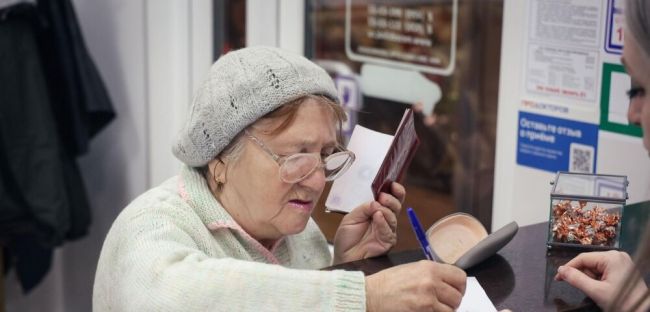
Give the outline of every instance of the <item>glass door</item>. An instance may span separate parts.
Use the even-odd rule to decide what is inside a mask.
[[[404,181],[407,192],[405,207],[413,207],[421,218],[424,227],[428,227],[440,218],[454,212],[467,212],[477,217],[488,230],[491,226],[496,130],[497,102],[500,56],[503,0],[308,0],[305,9],[305,51],[308,57],[325,67],[335,79],[340,90],[347,90],[356,96],[348,96],[351,102],[345,104],[351,117],[350,130],[354,123],[393,135],[405,108],[414,108],[417,113],[416,127],[421,143]],[[406,216],[400,215],[399,220],[400,233],[397,250],[417,248],[417,243],[410,231]],[[316,210],[315,218],[330,240],[341,217]]]

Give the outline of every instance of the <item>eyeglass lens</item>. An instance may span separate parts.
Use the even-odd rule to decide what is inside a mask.
[[[282,164],[280,168],[280,176],[285,182],[292,183],[299,181],[311,174],[315,169],[321,165],[321,158],[315,154],[296,154],[287,158]],[[324,172],[326,180],[333,180],[351,163],[352,158],[349,153],[342,152],[344,153],[336,153],[329,156],[323,160],[324,164]]]

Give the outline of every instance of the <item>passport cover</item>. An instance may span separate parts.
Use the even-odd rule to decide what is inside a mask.
[[[412,109],[407,109],[404,114],[396,132],[394,138],[382,163],[371,185],[372,192],[376,201],[381,191],[390,194],[390,186],[392,182],[399,182],[402,180],[406,170],[412,159],[420,143],[420,141],[415,130],[413,113]]]

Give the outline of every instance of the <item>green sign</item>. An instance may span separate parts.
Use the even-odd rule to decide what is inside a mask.
[[[639,126],[628,124],[627,121],[626,113],[629,100],[625,94],[626,88],[629,88],[629,79],[623,66],[618,64],[603,63],[603,76],[601,88],[601,102],[600,129],[604,130],[637,137],[642,137],[642,130]]]

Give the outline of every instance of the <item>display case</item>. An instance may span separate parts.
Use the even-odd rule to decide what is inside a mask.
[[[626,176],[561,172],[558,172],[552,184],[547,244],[548,248],[559,247],[576,247],[594,249],[620,249],[620,237],[623,212],[628,196],[627,191],[628,181]]]

